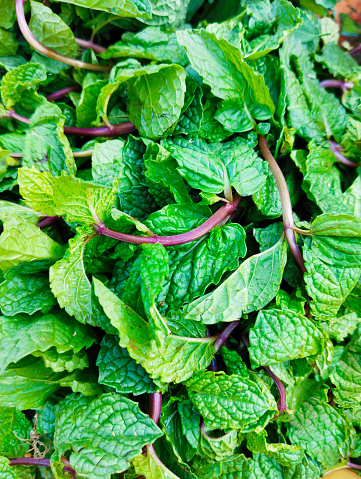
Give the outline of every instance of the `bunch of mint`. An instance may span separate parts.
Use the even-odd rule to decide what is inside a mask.
[[[137,479],[317,479],[330,470],[349,466],[360,470],[361,440],[361,175],[361,69],[353,55],[338,46],[338,27],[333,19],[335,0],[110,0],[0,0],[0,222],[0,479]]]

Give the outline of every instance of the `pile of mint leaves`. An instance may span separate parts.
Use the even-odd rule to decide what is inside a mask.
[[[13,0],[0,0],[0,217],[2,228],[0,244],[0,479],[111,479],[144,477],[148,479],[315,479],[335,468],[361,464],[361,345],[361,170],[339,163],[329,144],[331,139],[349,162],[358,163],[361,149],[361,66],[338,45],[338,27],[333,18],[334,1],[242,0],[103,0],[25,1],[24,8],[31,32],[40,43],[67,57],[110,68],[108,73],[69,66],[37,52],[20,33]],[[240,194],[239,208],[205,234],[190,242],[164,247],[161,243],[139,245],[98,234],[94,227],[97,219],[114,231],[143,237],[180,235],[195,229]],[[259,147],[259,134],[265,137],[286,181],[291,200],[297,240],[307,270],[303,275],[288,247],[284,231],[281,200],[275,179]],[[134,132],[114,137],[91,137],[64,132],[64,126],[90,129],[133,122]],[[319,83],[330,78],[354,84],[352,88],[325,88]],[[215,346],[223,330],[239,320],[219,351]],[[78,47],[77,38],[93,41],[104,49]],[[49,95],[67,87],[75,87],[55,101],[47,101]],[[159,423],[154,411],[162,398]],[[35,459],[27,465],[16,458]]]

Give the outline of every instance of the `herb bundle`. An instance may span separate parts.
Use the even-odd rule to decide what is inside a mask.
[[[302,1],[300,7],[287,0],[88,0],[64,1],[2,0],[0,4],[0,220],[3,228],[0,237],[0,479],[32,478],[145,479],[315,479],[332,470],[347,467],[361,469],[361,234],[361,69],[354,57],[338,46],[338,27],[332,17],[333,0]]]

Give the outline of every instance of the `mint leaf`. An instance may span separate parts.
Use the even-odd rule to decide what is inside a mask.
[[[121,140],[110,140],[103,143],[97,143],[94,148],[94,152],[92,156],[92,176],[94,181],[99,184],[109,187],[113,186],[114,182],[121,174],[123,169],[122,158],[122,150],[125,143]],[[109,174],[112,170],[112,175]]]
[[[155,386],[145,369],[128,355],[127,349],[119,347],[119,341],[116,336],[106,335],[103,339],[97,360],[97,364],[99,368],[99,383],[115,388],[116,392],[123,393],[131,393],[136,396],[142,394],[155,392]]]
[[[54,445],[60,455],[71,448],[70,465],[81,475],[86,475],[91,479],[98,477],[110,478],[112,473],[118,473],[127,469],[131,460],[141,452],[143,446],[152,443],[163,434],[150,418],[142,412],[137,404],[118,394],[104,394],[94,398],[90,398],[80,395],[70,395],[57,406],[57,417],[54,438]],[[68,420],[70,414],[76,419],[71,425]],[[104,417],[99,417],[99,410],[101,410]]]
[[[337,464],[339,455],[346,457],[347,452],[347,442],[350,431],[350,427],[343,417],[333,408],[330,405],[323,403],[317,399],[312,398],[302,404],[288,424],[288,432],[291,442],[296,445],[301,445],[311,457],[325,467],[330,467]]]
[[[63,254],[64,248],[49,237],[34,225],[18,217],[14,216],[12,219],[4,224],[4,230],[0,237],[0,268],[5,271],[22,262],[43,259],[59,259]]]
[[[282,277],[283,270],[286,262],[286,249],[283,236],[273,247],[257,255],[252,256],[242,263],[236,271],[211,293],[194,301],[186,309],[186,317],[190,319],[201,321],[207,324],[211,324],[223,321],[231,321],[236,319],[244,313],[260,309],[270,302],[277,293]]]
[[[0,427],[1,435],[0,448],[1,454],[10,457],[16,457],[24,455],[29,448],[29,445],[21,439],[28,439],[32,427],[30,422],[23,413],[14,408],[10,408],[0,407],[1,412]]]
[[[250,379],[239,376],[235,374],[228,376],[224,373],[216,373],[209,371],[207,372],[197,372],[185,383],[190,398],[204,419],[206,427],[213,429],[218,429],[231,428],[238,429],[243,432],[249,432],[255,430],[259,427],[263,428],[270,420],[274,415],[277,408],[275,401],[268,388],[264,382],[260,380],[256,382]]]
[[[220,478],[223,479],[229,479],[233,477],[244,477],[248,479],[252,477],[252,463],[250,458],[247,458],[242,454],[230,456],[222,461],[218,462],[212,462],[211,464],[207,464],[197,469],[198,474],[202,477],[206,479]]]
[[[249,350],[252,366],[257,367],[261,365],[266,366],[283,362],[284,361],[314,355],[321,352],[323,344],[323,335],[321,331],[317,329],[313,322],[305,317],[302,313],[297,314],[290,310],[284,309],[281,311],[269,309],[258,312],[256,323],[250,330],[250,346]]]

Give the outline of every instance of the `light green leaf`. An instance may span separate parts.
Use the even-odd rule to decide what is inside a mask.
[[[71,350],[63,352],[58,352],[54,347],[42,352],[34,352],[33,355],[37,357],[41,357],[44,363],[45,367],[50,369],[55,372],[60,372],[65,371],[72,372],[76,369],[83,369],[89,367],[88,357],[85,349],[75,352]]]
[[[40,214],[36,213],[32,209],[22,205],[8,201],[0,200],[0,218],[2,222],[9,221],[13,215],[18,216],[32,223],[36,224],[40,218]]]
[[[13,27],[15,20],[16,22],[15,3],[11,0],[3,0],[0,5],[0,26],[6,29]]]
[[[153,379],[159,379],[164,382],[178,382],[186,380],[197,370],[205,369],[209,364],[214,354],[213,339],[199,336],[187,337],[170,335],[164,338],[163,344],[160,348],[152,338],[152,334],[148,324],[128,306],[124,303],[99,281],[94,278],[95,293],[114,327],[118,329],[120,347],[127,348],[130,356],[143,366]]]
[[[20,192],[26,203],[36,212],[40,212],[45,215],[54,216],[56,215],[53,199],[54,178],[49,172],[41,172],[34,167],[32,168],[23,167],[18,169],[18,180]]]
[[[156,139],[161,137],[168,132],[171,132],[180,116],[184,101],[184,96],[186,88],[185,83],[185,79],[186,75],[183,68],[178,65],[158,65],[154,72],[148,72],[143,69],[135,72],[135,77],[128,81],[129,113],[129,119],[134,124],[141,135],[149,138]]]
[[[25,139],[23,160],[25,166],[31,167],[34,166],[41,172],[48,171],[54,176],[58,176],[63,170],[71,174],[76,174],[76,165],[70,145],[63,129],[65,118],[62,114],[60,109],[57,105],[49,103],[45,103],[38,107],[31,119]]]
[[[78,44],[76,43],[74,35],[69,26],[65,24],[59,16],[53,13],[51,9],[41,3],[30,1],[31,9],[31,18],[29,23],[29,27],[32,33],[40,43],[62,55],[73,58],[76,56],[78,49]]]
[[[8,72],[2,79],[0,89],[3,102],[6,108],[9,109],[21,100],[25,91],[36,91],[40,83],[45,81],[47,77],[45,68],[38,64],[28,63]]]
[[[115,336],[105,335],[102,341],[100,351],[96,363],[99,369],[99,383],[111,387],[115,388],[116,392],[125,394],[130,393],[136,396],[146,393],[151,393],[156,391],[155,385],[145,370],[141,365],[136,363],[134,359],[129,356],[127,349],[119,347],[119,339]]]
[[[57,260],[63,256],[64,248],[49,237],[34,225],[18,217],[14,216],[12,219],[4,224],[4,229],[0,237],[0,268],[5,271],[22,262],[31,261],[48,258]]]
[[[289,467],[283,468],[284,476],[283,474],[283,479],[319,479],[321,472],[319,468],[315,463],[305,457],[302,462],[296,465],[292,465]]]
[[[352,215],[344,214],[335,215],[333,214],[321,214],[310,224],[310,231],[312,235],[323,236],[350,237],[361,237],[361,218]]]
[[[96,337],[90,329],[64,314],[59,311],[53,314],[50,313],[43,316],[40,314],[30,317],[26,315],[19,315],[10,317],[0,316],[0,322],[1,326],[0,341],[2,353],[0,364],[0,372],[3,372],[8,365],[12,362],[16,362],[28,355],[37,351],[45,351],[54,346],[60,353],[70,350],[78,352],[84,347],[88,348],[96,341]]]
[[[69,240],[69,247],[64,258],[59,261],[52,266],[49,273],[51,289],[61,308],[65,308],[65,311],[82,323],[88,322],[93,313],[91,294],[91,285],[85,271],[83,259],[85,244],[87,236],[83,235],[78,235],[74,238]]]
[[[341,360],[337,363],[335,368],[331,373],[332,382],[336,387],[333,391],[336,403],[341,407],[346,407],[346,408],[358,406],[361,400],[361,359],[360,354],[348,350],[341,358]]]
[[[130,466],[129,461],[142,452],[142,447],[153,442],[162,435],[161,431],[149,417],[140,410],[138,404],[118,394],[103,394],[95,398],[91,398],[80,395],[69,395],[62,401],[57,408],[54,442],[55,449],[61,454],[70,449],[71,450],[70,463],[79,475],[94,479],[101,477],[105,479],[110,479],[111,474],[125,471]],[[70,415],[74,420],[69,422]]]
[[[14,408],[0,407],[1,414],[0,417],[0,450],[1,454],[10,457],[20,457],[25,455],[30,445],[20,439],[28,439],[32,426],[30,422],[21,411]]]
[[[94,148],[94,152],[92,155],[92,174],[93,180],[97,183],[108,187],[112,187],[115,180],[119,178],[123,170],[122,156],[122,152],[124,145],[124,141],[119,139],[105,141],[104,143],[97,143]]]
[[[201,371],[196,373],[185,383],[191,400],[204,419],[206,427],[210,429],[223,429],[227,428],[238,429],[242,432],[261,431],[277,412],[277,405],[267,385],[261,380],[256,381],[234,374],[229,376],[224,373],[215,373],[211,371]]]
[[[129,0],[61,0],[62,2],[69,3],[75,5],[92,9],[104,11],[115,14],[122,17],[138,17],[146,19],[150,19],[148,12],[151,11],[151,5],[147,0],[143,1],[136,0],[133,2]]]
[[[255,325],[251,328],[249,337],[250,343],[249,353],[253,368],[260,366],[267,366],[289,360],[317,354],[321,352],[323,348],[323,333],[304,314],[285,309],[281,310],[272,309],[260,311],[258,314]]]
[[[1,29],[0,27],[0,54],[1,56],[12,55],[16,55],[16,54],[18,47],[18,42],[17,42],[15,34],[6,30]]]
[[[199,454],[205,458],[209,461],[219,461],[226,460],[229,456],[233,455],[236,448],[239,445],[238,432],[237,430],[232,430],[220,437],[212,437],[208,435],[207,437],[203,434],[201,434],[200,442],[199,447]]]
[[[243,454],[230,456],[219,462],[212,462],[211,464],[207,464],[201,467],[196,470],[197,475],[203,479],[252,479],[252,459],[246,458]]]
[[[307,272],[304,277],[306,284],[306,289],[309,295],[313,299],[310,303],[312,313],[318,318],[328,319],[332,319],[336,316],[339,309],[356,284],[361,272],[361,261],[360,250],[361,238],[355,237],[313,236],[311,241],[306,241],[303,250],[303,255]]]
[[[330,42],[323,46],[322,55],[315,55],[315,60],[321,63],[334,75],[338,75],[351,81],[354,77],[359,78],[361,74],[361,69],[356,60],[345,51],[338,46],[337,43]]]
[[[0,457],[0,479],[28,479],[33,476],[34,472],[34,468],[27,467],[23,466],[10,466],[10,460],[4,457]]]
[[[86,74],[83,82],[81,95],[79,99],[79,102],[76,106],[77,127],[88,127],[92,122],[96,122],[97,118],[97,103],[103,87],[107,86],[107,82],[98,74],[91,72]]]
[[[163,28],[150,26],[136,33],[128,32],[122,35],[122,40],[109,47],[105,53],[101,55],[104,59],[115,58],[119,58],[128,57],[155,60],[161,62],[167,62],[176,63],[185,66],[187,63],[187,57],[185,49],[178,44],[176,33],[171,31],[167,31]]]
[[[234,187],[240,195],[245,196],[253,194],[265,185],[268,166],[255,152],[252,145],[240,138],[224,144],[214,143],[208,144],[204,141],[195,139],[184,139],[180,138],[171,143],[166,142],[166,147],[177,161],[179,166],[178,170],[191,186],[198,189],[207,194],[218,194],[224,191],[228,196],[230,187]]]
[[[300,445],[312,458],[325,467],[332,467],[338,463],[340,455],[345,457],[347,453],[347,442],[349,438],[350,430],[350,426],[335,408],[314,398],[304,402],[287,424],[289,437],[293,445]]]
[[[135,469],[136,474],[144,477],[147,479],[179,479],[179,477],[169,470],[160,460],[152,447],[147,446],[147,452],[145,456],[142,454],[138,455],[133,461],[133,465]]]
[[[251,479],[257,479],[261,477],[265,479],[283,479],[284,477],[282,473],[282,468],[280,464],[272,457],[267,456],[262,453],[260,454],[254,454],[252,464],[252,474]]]
[[[263,453],[270,457],[274,458],[280,464],[287,467],[300,463],[304,457],[304,452],[301,446],[294,446],[284,443],[270,443],[266,441],[267,436],[267,432],[264,430],[259,433],[252,432],[247,434],[247,447],[252,453],[256,454]]]
[[[186,308],[185,313],[186,318],[204,322],[202,323],[211,324],[223,321],[229,322],[239,318],[242,314],[262,309],[266,305],[275,297],[282,279],[284,267],[286,263],[287,251],[285,242],[283,236],[273,247],[259,254],[252,256],[243,262],[240,267],[219,286],[213,292],[194,301]]]
[[[192,66],[202,77],[204,82],[210,86],[214,95],[220,98],[228,100],[238,100],[240,107],[246,107],[250,117],[257,120],[267,120],[274,114],[274,106],[262,76],[256,73],[242,58],[240,51],[225,40],[218,40],[215,35],[204,30],[184,30],[177,32],[178,42],[185,47]]]

